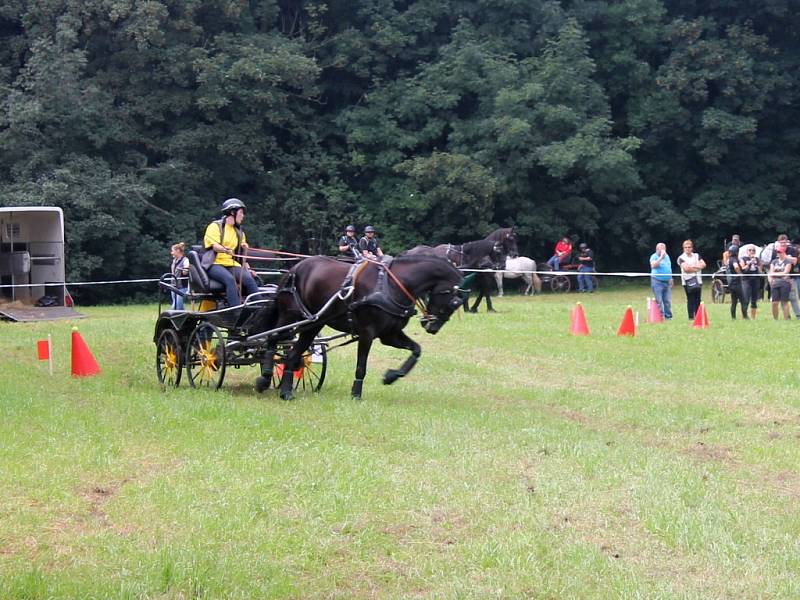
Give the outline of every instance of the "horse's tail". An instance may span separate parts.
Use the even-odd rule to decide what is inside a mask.
[[[534,271],[532,274],[532,281],[535,293],[537,294],[541,293],[542,289],[542,282],[540,278],[536,272],[534,272],[538,270],[536,262],[532,260],[532,271]]]

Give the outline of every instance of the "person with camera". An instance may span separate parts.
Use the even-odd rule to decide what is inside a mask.
[[[739,264],[740,268],[739,273],[743,275],[740,279],[742,292],[742,306],[745,314],[749,305],[750,310],[750,318],[755,320],[757,313],[757,301],[761,293],[761,264],[757,253],[757,249],[754,245],[749,244],[745,255],[739,259]]]

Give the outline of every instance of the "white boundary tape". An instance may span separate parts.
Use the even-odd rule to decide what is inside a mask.
[[[582,275],[605,276],[633,278],[642,277],[652,277],[650,272],[601,272],[589,271],[585,272],[571,271],[506,270],[498,269],[459,269],[464,272],[485,273],[502,273],[575,276]],[[1,284],[0,288],[19,288],[65,286],[69,287],[148,283],[159,282],[160,278],[146,278],[144,279],[91,281],[79,282],[53,282],[29,284]],[[769,274],[733,274],[729,276],[738,278],[749,277],[768,278]],[[255,271],[260,275],[279,275],[286,271]],[[715,274],[708,273],[701,276],[705,279],[712,278]],[[729,277],[726,273],[716,274],[716,278]],[[800,273],[786,275],[790,277],[800,277]],[[671,274],[672,278],[680,278],[681,274]]]
[[[54,282],[27,284],[6,284],[0,285],[0,288],[20,288],[43,287],[66,286],[66,287],[126,284],[151,283],[160,281],[160,278],[146,278],[144,279],[118,280],[88,281],[86,282]],[[254,271],[259,275],[282,275],[284,271]]]
[[[641,277],[650,277],[655,276],[648,272],[603,272],[589,271],[585,272],[573,271],[554,271],[520,270],[484,269],[459,269],[464,272],[487,273],[504,273],[523,274],[556,275],[573,276],[584,275],[626,277],[630,278]],[[757,274],[732,274],[729,276],[738,278],[751,277],[765,278],[771,276],[765,273]],[[728,273],[713,274],[715,273],[704,273],[702,276],[704,280],[712,278],[716,275],[717,278],[728,277]],[[675,278],[681,278],[681,273],[674,273],[669,276]],[[787,277],[800,277],[800,273],[790,274]],[[668,274],[659,274],[656,276],[665,276]]]

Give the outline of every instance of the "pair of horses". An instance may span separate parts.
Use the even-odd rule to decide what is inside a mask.
[[[336,297],[327,310],[312,323],[304,327],[284,360],[285,367],[280,382],[280,397],[285,400],[293,399],[293,372],[301,367],[303,355],[325,325],[354,336],[358,339],[357,363],[351,391],[352,398],[361,399],[368,358],[374,339],[385,345],[407,350],[411,353],[398,369],[389,369],[384,373],[383,384],[391,384],[411,371],[421,355],[421,346],[402,331],[418,308],[422,311],[421,324],[427,333],[435,335],[464,302],[465,292],[462,287],[464,276],[448,257],[461,256],[461,264],[477,264],[494,251],[516,253],[516,236],[511,228],[497,230],[485,239],[455,247],[446,245],[434,248],[415,248],[385,262],[368,260],[353,265],[327,257],[310,257],[296,264],[280,281],[273,311],[265,324],[265,330],[276,329],[307,318],[321,310],[332,298]],[[256,387],[263,390],[271,377],[272,363],[262,364],[262,375]]]

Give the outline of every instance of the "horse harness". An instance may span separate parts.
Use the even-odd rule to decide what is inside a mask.
[[[446,244],[445,258],[459,268],[464,268],[464,260],[468,253],[465,247],[478,242],[468,242],[461,245]],[[494,242],[491,252],[498,253],[502,251],[502,244],[499,242]],[[492,265],[496,262],[492,260]],[[455,254],[455,258],[451,256]]]
[[[348,320],[354,329],[354,311],[361,306],[373,306],[393,316],[406,318],[416,314],[415,306],[420,308],[423,314],[423,318],[428,318],[427,308],[421,300],[413,296],[397,277],[391,272],[389,268],[393,259],[389,257],[384,257],[383,261],[364,259],[353,264],[344,278],[337,293],[339,299],[346,303]],[[363,298],[358,300],[352,299],[359,275],[371,263],[379,267],[376,289]],[[305,319],[314,319],[314,315],[304,304],[297,289],[294,273],[290,273],[278,293],[290,293],[295,305]],[[410,300],[411,304],[404,304],[392,298],[389,287],[390,279],[396,284],[404,295]]]
[[[457,245],[447,244],[447,246],[445,254],[445,258],[451,262],[457,267],[460,267],[463,260],[464,253],[463,250],[463,245]],[[456,253],[458,260],[451,259],[451,253]]]
[[[370,262],[379,268],[377,278],[376,288],[365,297],[348,303],[348,312],[350,316],[359,306],[373,306],[393,316],[404,318],[410,317],[416,314],[415,306],[419,307],[425,316],[428,312],[422,301],[412,295],[408,290],[390,270],[390,266],[393,261],[392,257],[384,257],[383,261],[366,259],[355,265],[351,270],[353,274],[352,283],[354,287],[360,274]],[[409,305],[397,301],[391,295],[389,286],[390,278],[410,301]],[[349,273],[342,285],[348,283]]]

